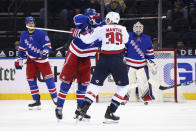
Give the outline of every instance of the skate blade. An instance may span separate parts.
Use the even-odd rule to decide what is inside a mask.
[[[89,122],[90,122],[90,119],[89,119],[82,117],[78,117],[76,118],[77,117],[73,118],[76,120],[76,123]]]
[[[35,106],[37,107],[29,107],[29,110],[41,110],[41,107],[39,106]]]
[[[119,123],[119,120],[117,120],[105,119],[103,122],[103,124],[115,124]]]

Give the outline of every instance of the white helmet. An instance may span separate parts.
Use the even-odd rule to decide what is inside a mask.
[[[120,16],[119,13],[115,12],[109,12],[106,16],[106,22],[107,24],[114,23],[118,24],[119,20],[120,20]],[[109,22],[108,20],[109,18]]]
[[[133,28],[133,32],[137,35],[139,36],[140,35],[143,33],[144,28],[143,24],[138,21],[138,22],[134,24]]]

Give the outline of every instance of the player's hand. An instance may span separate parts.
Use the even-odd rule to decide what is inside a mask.
[[[44,49],[41,53],[40,57],[43,59],[47,58],[49,55],[49,51],[46,49]]]
[[[158,66],[156,64],[153,60],[150,59],[148,60],[147,61],[149,69],[152,73],[154,75],[158,74],[157,73]]]
[[[16,69],[22,69],[23,65],[23,59],[22,58],[18,58],[16,59],[14,64]]]
[[[71,31],[73,33],[69,34],[73,37],[79,38],[81,30],[82,29],[78,29],[72,28]]]

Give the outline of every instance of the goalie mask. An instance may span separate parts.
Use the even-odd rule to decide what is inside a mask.
[[[138,22],[134,24],[133,28],[133,32],[138,36],[140,36],[143,32],[144,27],[142,23]]]

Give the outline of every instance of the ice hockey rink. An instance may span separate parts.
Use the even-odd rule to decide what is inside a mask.
[[[166,103],[150,103],[147,107],[142,103],[129,103],[124,106],[120,106],[118,111],[115,113],[121,118],[118,124],[102,124],[104,119],[104,115],[106,108],[109,103],[93,103],[88,112],[88,114],[92,116],[90,122],[77,122],[73,119],[76,106],[76,102],[72,100],[73,101],[66,101],[64,107],[63,113],[64,118],[58,123],[54,113],[55,107],[51,101],[46,100],[42,100],[42,110],[28,110],[27,105],[32,101],[26,100],[0,100],[0,131],[94,131],[156,131],[196,131],[196,101],[187,101],[184,103],[172,103],[174,102]]]

